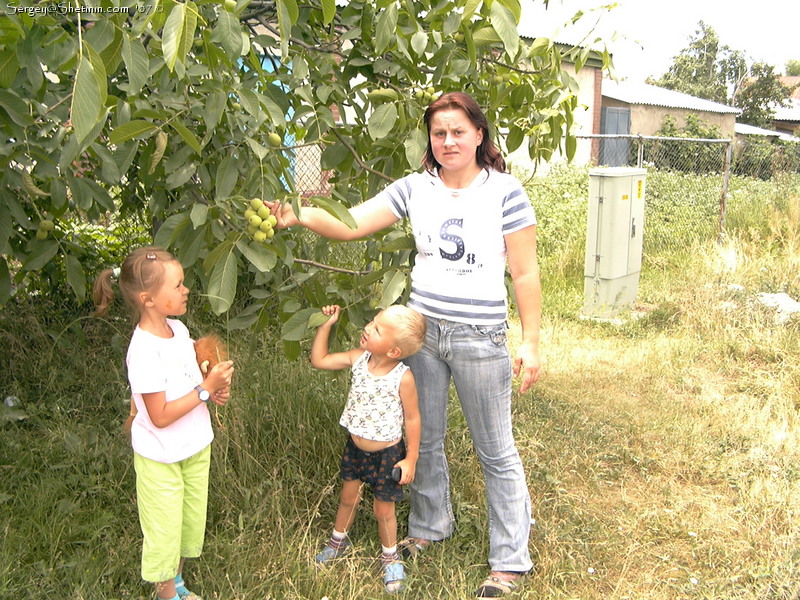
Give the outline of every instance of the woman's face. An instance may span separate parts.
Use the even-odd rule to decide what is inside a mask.
[[[476,152],[483,139],[483,132],[475,127],[465,111],[459,108],[439,110],[432,115],[430,123],[430,142],[433,155],[437,162],[441,165],[443,170],[454,172],[477,167]]]

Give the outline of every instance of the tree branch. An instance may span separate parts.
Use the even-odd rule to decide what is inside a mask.
[[[350,151],[358,165],[363,169],[390,182],[394,182],[394,179],[370,167],[365,163],[363,161],[356,151],[340,133],[334,129],[333,132],[342,144]]]
[[[369,274],[371,271],[368,270],[364,271],[356,271],[328,265],[305,259],[301,259],[295,258],[294,262],[335,272],[348,274],[361,276]]]

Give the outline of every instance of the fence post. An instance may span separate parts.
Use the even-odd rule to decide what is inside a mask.
[[[644,160],[644,142],[643,138],[641,134],[639,134],[637,140],[638,147],[637,148],[637,168],[642,168]]]
[[[723,182],[720,203],[720,209],[718,231],[718,241],[721,241],[725,230],[726,212],[727,198],[731,173],[732,157],[734,140],[732,139],[727,143],[727,148],[725,152],[724,165]]]

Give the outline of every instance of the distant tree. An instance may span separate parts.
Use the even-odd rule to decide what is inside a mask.
[[[790,60],[786,62],[785,71],[787,76],[800,76],[800,60]]]
[[[783,85],[778,77],[774,72],[774,68],[764,63],[754,63],[750,69],[749,78],[741,85],[732,99],[735,106],[742,109],[742,115],[737,119],[741,122],[760,127],[769,127],[774,113],[774,107],[778,105],[785,106],[793,88]]]
[[[776,106],[785,104],[791,93],[791,89],[783,85],[775,72],[775,67],[759,62],[748,65],[748,59],[743,52],[721,44],[714,29],[700,20],[698,27],[688,46],[677,55],[668,71],[657,80],[649,79],[651,84],[737,107],[743,111],[738,121],[758,126],[768,126]],[[787,72],[795,62],[800,69],[800,61],[790,61],[787,65]]]
[[[731,49],[721,45],[715,30],[700,20],[698,30],[690,41],[690,45],[673,58],[673,64],[661,78],[649,81],[655,85],[719,102],[725,102],[727,98],[727,85],[728,75],[725,71],[731,68],[724,62],[730,62]]]

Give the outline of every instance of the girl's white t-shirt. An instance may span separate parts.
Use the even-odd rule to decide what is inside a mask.
[[[150,419],[142,397],[143,393],[165,392],[167,403],[186,395],[203,380],[196,358],[193,341],[188,330],[182,322],[172,319],[166,319],[174,335],[170,338],[162,338],[136,327],[129,345],[126,360],[129,381],[137,412],[131,428],[132,446],[137,454],[158,462],[173,463],[189,458],[210,444],[213,438],[209,409],[206,404],[201,404],[186,415],[167,427],[157,428]]]

